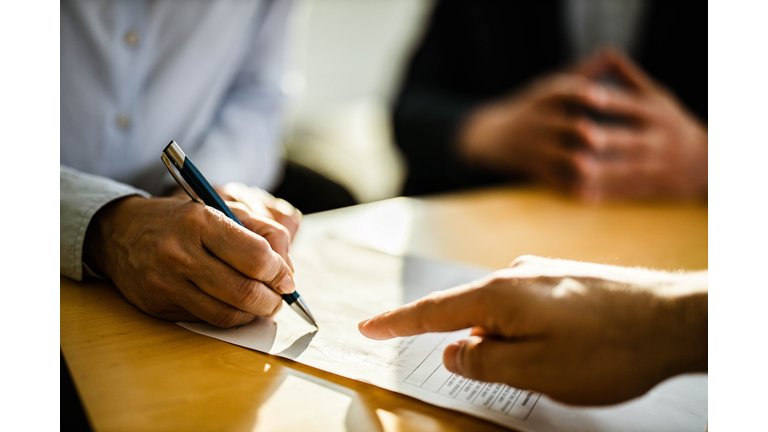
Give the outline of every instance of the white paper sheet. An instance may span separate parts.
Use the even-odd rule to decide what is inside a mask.
[[[234,344],[291,359],[332,373],[370,383],[439,406],[459,411],[523,431],[704,431],[707,426],[707,375],[681,376],[664,382],[643,397],[625,404],[603,408],[576,408],[559,404],[537,393],[513,388],[501,384],[477,382],[451,374],[442,364],[442,351],[450,343],[468,335],[469,330],[450,333],[434,333],[385,341],[373,341],[362,336],[356,328],[359,321],[419,298],[431,292],[463,284],[488,274],[488,270],[412,257],[397,257],[356,246],[325,236],[306,238],[293,246],[292,259],[295,265],[297,287],[319,322],[318,332],[286,306],[272,319],[262,319],[238,328],[224,330],[202,323],[178,323],[187,329]]]

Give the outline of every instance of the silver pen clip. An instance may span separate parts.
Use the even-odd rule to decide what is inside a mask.
[[[173,165],[164,151],[161,155],[161,158],[165,164],[171,174],[175,180],[190,197],[192,200],[201,204],[205,204],[192,190],[184,179],[177,172]]]

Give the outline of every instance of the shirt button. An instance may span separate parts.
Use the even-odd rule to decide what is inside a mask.
[[[131,48],[135,47],[139,42],[140,41],[140,37],[139,33],[135,30],[130,30],[125,33],[124,37],[124,41],[127,46]]]
[[[129,115],[125,114],[121,114],[117,116],[116,121],[117,127],[122,130],[126,130],[130,128],[131,124],[131,118]]]

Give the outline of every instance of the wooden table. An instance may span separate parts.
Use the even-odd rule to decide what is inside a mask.
[[[99,431],[142,431],[163,430],[196,431],[220,430],[243,431],[386,431],[417,430],[421,431],[506,430],[488,422],[437,407],[360,382],[198,335],[168,322],[149,317],[130,305],[112,285],[100,283],[76,283],[61,277],[61,347],[94,428]],[[304,233],[341,232],[360,244],[391,253],[403,253],[464,262],[492,268],[503,268],[516,256],[528,254],[630,266],[641,266],[671,270],[707,269],[707,206],[694,204],[584,204],[542,190],[500,188],[418,199],[399,198],[305,217],[297,237],[297,245]]]

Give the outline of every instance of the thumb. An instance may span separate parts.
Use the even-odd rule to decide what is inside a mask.
[[[487,382],[501,382],[514,386],[519,381],[515,374],[515,352],[517,348],[516,343],[504,342],[482,337],[473,336],[465,340],[461,340],[449,346],[444,350],[443,361],[445,366],[449,371],[471,379]]]

